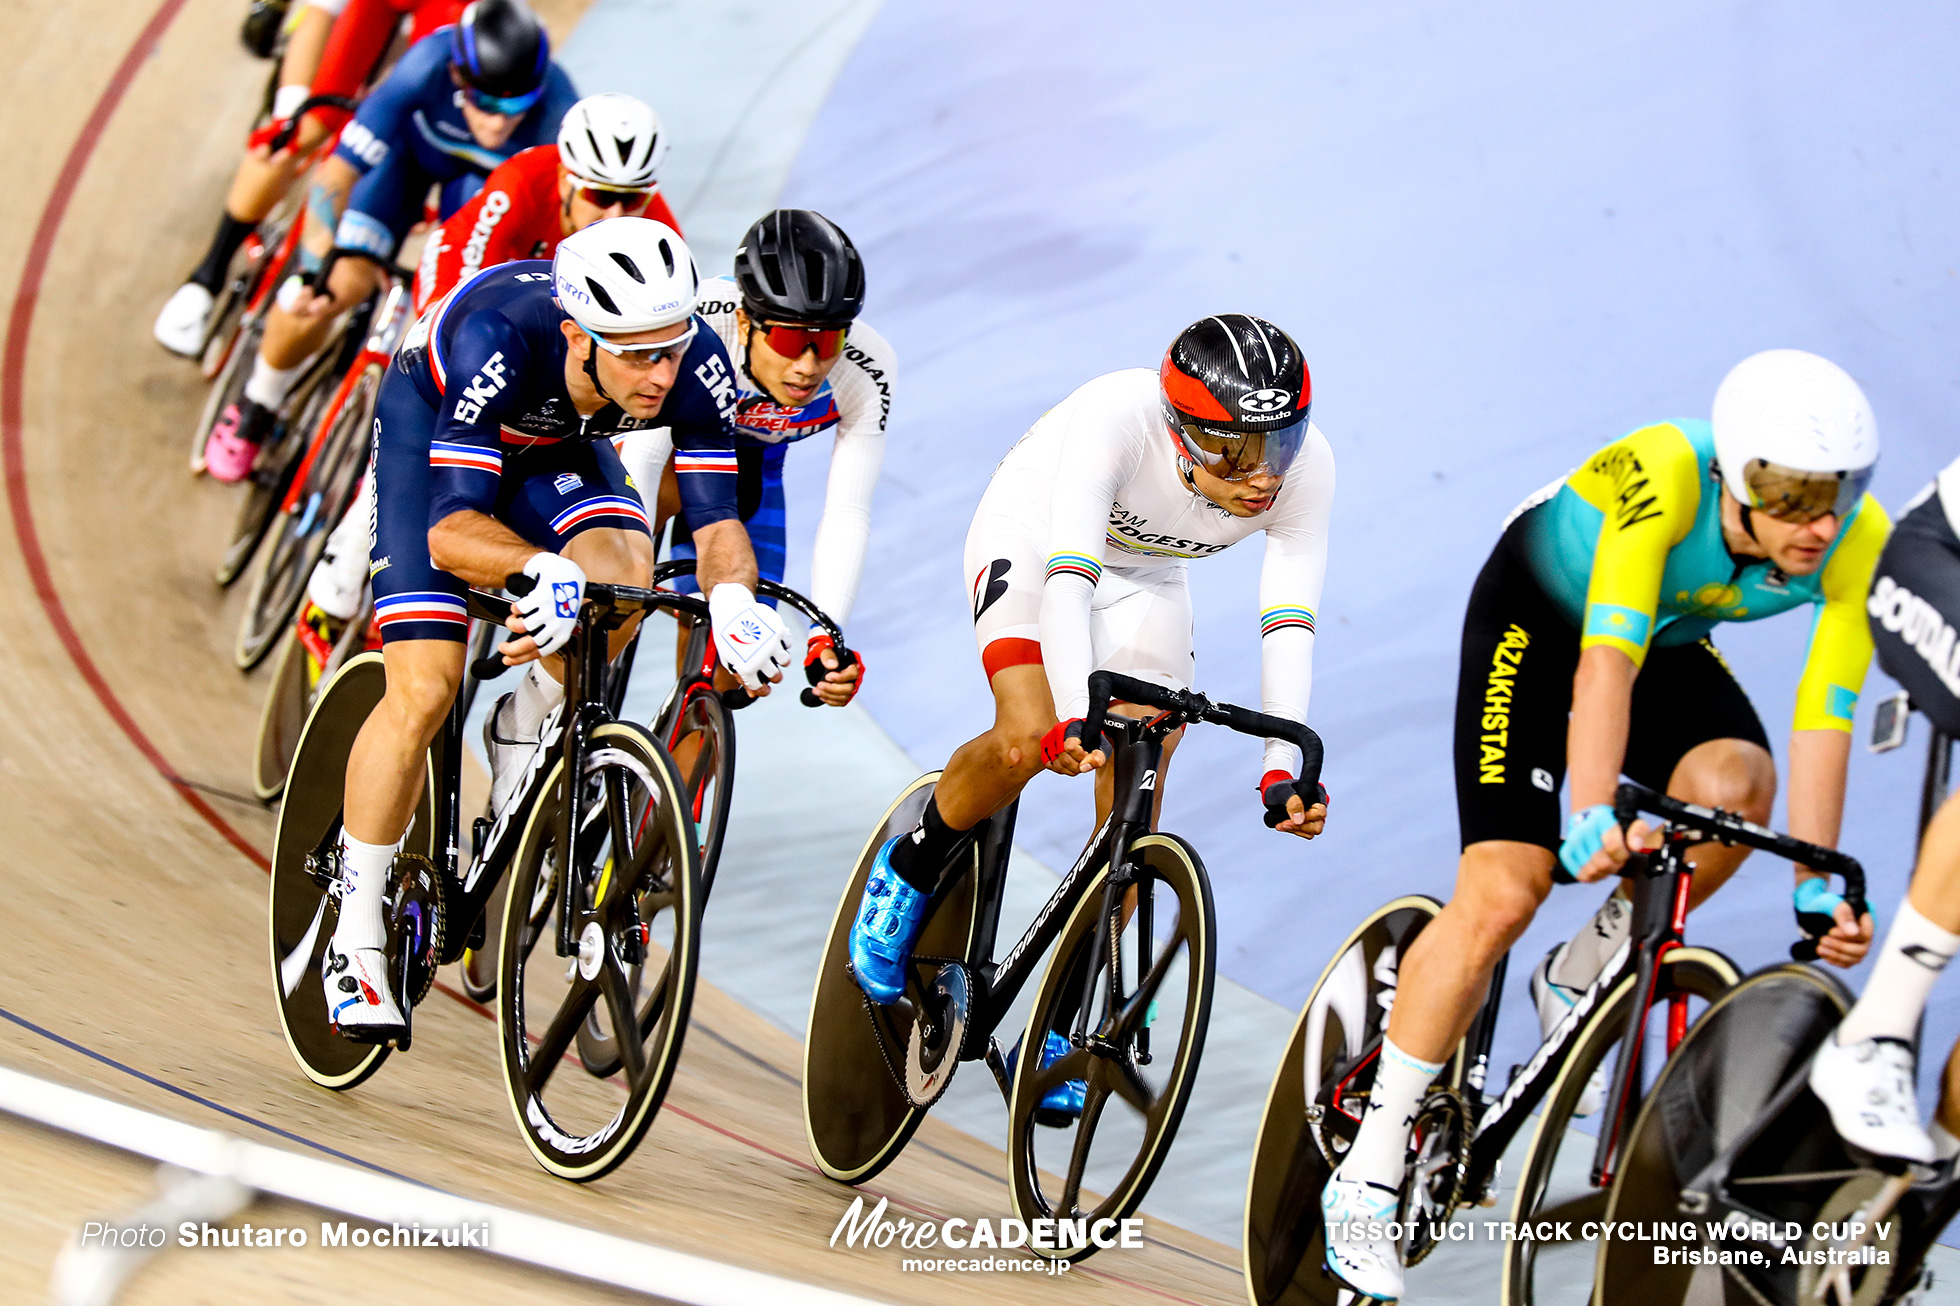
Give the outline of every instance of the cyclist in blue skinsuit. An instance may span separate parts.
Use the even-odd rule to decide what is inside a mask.
[[[561,119],[578,97],[568,76],[549,59],[549,39],[535,16],[518,0],[476,0],[453,26],[439,29],[412,47],[385,80],[366,98],[310,189],[301,267],[317,273],[328,249],[337,245],[391,262],[404,236],[421,217],[430,187],[440,187],[439,217],[447,217],[475,194],[490,171],[523,149],[555,141]],[[218,479],[232,482],[246,476],[305,360],[321,347],[334,316],[366,298],[381,284],[381,270],[363,258],[337,260],[325,288],[310,294],[289,286],[267,318],[263,343],[241,401],[228,407],[214,424],[205,451],[205,468]]]
[[[649,585],[653,554],[645,510],[609,439],[657,422],[673,429],[680,493],[692,521],[718,649],[727,667],[751,693],[765,693],[792,658],[776,614],[755,602],[756,560],[737,513],[733,417],[737,394],[726,349],[693,312],[700,280],[684,242],[664,223],[615,217],[566,238],[552,261],[522,260],[486,269],[437,302],[408,334],[378,394],[372,466],[376,508],[371,574],[387,669],[387,694],[363,727],[349,759],[341,850],[342,901],[337,928],[322,962],[330,1019],[349,1038],[382,1042],[400,1035],[405,1021],[386,984],[382,892],[422,786],[427,747],[448,711],[464,671],[466,583],[495,588],[519,571],[538,582],[513,608],[505,662],[535,665],[491,713],[484,729],[493,769],[492,811],[502,808],[563,691],[558,651],[572,634],[585,582]],[[613,654],[633,635],[631,625],[613,635]]]

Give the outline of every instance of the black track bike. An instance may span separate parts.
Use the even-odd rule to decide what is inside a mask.
[[[1215,979],[1216,928],[1210,884],[1196,850],[1176,835],[1151,831],[1151,814],[1167,735],[1201,721],[1299,745],[1305,760],[1297,792],[1316,794],[1323,753],[1319,737],[1303,725],[1099,670],[1090,677],[1083,741],[1108,740],[1114,780],[1115,807],[1022,937],[997,961],[995,945],[1016,808],[1011,805],[977,828],[947,865],[932,896],[901,999],[886,1007],[871,1003],[858,986],[849,965],[848,938],[870,869],[882,844],[916,824],[939,774],[924,775],[899,795],[869,839],[844,890],[818,974],[806,1041],[803,1100],[811,1152],[825,1175],[851,1185],[868,1181],[896,1159],[963,1060],[986,1060],[1008,1104],[1010,1193],[1017,1217],[1065,1221],[1054,1246],[1030,1249],[1053,1259],[1074,1261],[1094,1253],[1110,1222],[1134,1214],[1165,1157],[1185,1107],[1201,1054]],[[1041,978],[1012,1075],[993,1035],[1052,943],[1056,949]],[[1046,1094],[1074,1079],[1085,1083],[1081,1116],[1057,1116],[1042,1106]],[[1147,720],[1105,715],[1112,698],[1158,710]],[[1046,1066],[1041,1054],[1051,1031],[1066,1040],[1069,1050]],[[1268,810],[1268,824],[1284,819],[1284,807]]]
[[[410,1019],[443,965],[483,938],[485,905],[508,870],[497,974],[497,1007],[504,1077],[514,1116],[533,1156],[550,1173],[576,1181],[596,1180],[623,1162],[643,1136],[664,1097],[681,1050],[696,980],[701,902],[699,841],[681,778],[661,741],[642,727],[613,719],[606,706],[605,635],[638,614],[700,602],[663,591],[588,583],[579,623],[565,651],[566,699],[549,720],[517,790],[494,817],[474,822],[474,857],[463,862],[459,778],[464,715],[454,707],[431,752],[427,785],[387,893],[388,953],[395,996]],[[319,696],[298,745],[280,819],[272,870],[270,956],[283,1033],[302,1070],[317,1084],[344,1091],[377,1071],[391,1047],[350,1042],[327,1023],[319,960],[338,919],[338,846],[347,758],[355,736],[386,688],[382,657],[369,652],[351,660]],[[619,1065],[604,1078],[577,1070],[575,1042],[595,1014]],[[471,589],[470,616],[497,624],[509,614],[506,598]],[[471,669],[479,677],[495,674],[502,661],[493,656]],[[533,582],[518,574],[508,586],[521,595]]]
[[[1847,900],[1862,902],[1863,874],[1852,859],[1756,826],[1724,811],[1700,808],[1625,782],[1616,792],[1615,815],[1623,829],[1644,813],[1663,818],[1660,849],[1628,863],[1633,915],[1629,941],[1500,1093],[1485,1088],[1506,968],[1500,960],[1483,1008],[1419,1107],[1398,1216],[1411,1230],[1400,1248],[1405,1264],[1414,1265],[1434,1250],[1456,1209],[1495,1203],[1503,1153],[1539,1111],[1508,1218],[1568,1231],[1564,1239],[1507,1241],[1499,1297],[1508,1306],[1584,1300],[1591,1290],[1595,1244],[1579,1235],[1584,1222],[1603,1219],[1629,1131],[1666,1055],[1682,1042],[1695,1010],[1722,998],[1741,976],[1720,952],[1687,946],[1683,940],[1693,871],[1687,850],[1708,840],[1741,844],[1847,875]],[[1383,905],[1349,936],[1315,984],[1270,1089],[1249,1181],[1242,1257],[1249,1298],[1259,1306],[1341,1302],[1351,1293],[1325,1269],[1320,1190],[1353,1141],[1367,1103],[1397,984],[1399,960],[1443,904],[1413,894]],[[1590,1134],[1571,1126],[1611,1057],[1606,1099]]]
[[[1952,1162],[1924,1168],[1870,1155],[1843,1142],[1806,1082],[1811,1058],[1851,1005],[1851,995],[1835,977],[1809,967],[1785,965],[1754,973],[1697,1023],[1663,1074],[1638,1122],[1610,1208],[1630,1219],[1693,1220],[1698,1227],[1757,1222],[1800,1231],[1787,1241],[1725,1236],[1713,1250],[1758,1252],[1763,1265],[1638,1265],[1618,1247],[1601,1251],[1601,1303],[1735,1303],[1739,1306],[1872,1306],[1911,1299],[1932,1285],[1924,1257],[1960,1208],[1960,1179]],[[1935,727],[1929,745],[1921,796],[1920,835],[1948,790],[1953,740]],[[1908,705],[1903,694],[1880,705],[1878,752],[1903,742]]]

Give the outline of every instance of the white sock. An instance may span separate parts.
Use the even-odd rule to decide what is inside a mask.
[[[513,694],[509,711],[504,720],[510,728],[505,737],[523,741],[534,741],[540,737],[544,720],[564,699],[565,691],[562,683],[549,676],[540,664],[533,663]]]
[[[1384,1037],[1369,1105],[1351,1149],[1339,1167],[1342,1179],[1370,1182],[1392,1189],[1399,1189],[1405,1172],[1407,1145],[1421,1099],[1443,1065],[1415,1059]]]
[[[335,944],[344,951],[360,948],[381,948],[385,945],[386,931],[383,915],[385,890],[396,852],[396,844],[369,844],[354,838],[343,830],[341,837],[343,872],[348,887],[341,901],[339,919],[334,936]]]
[[[1960,937],[1924,917],[1907,901],[1902,902],[1863,992],[1838,1029],[1837,1040],[1843,1046],[1879,1036],[1911,1042],[1931,991],[1943,969],[1960,948]]]
[[[1607,898],[1598,911],[1567,944],[1564,955],[1548,976],[1555,983],[1580,992],[1591,986],[1630,934],[1631,904],[1616,892]]]
[[[277,409],[285,400],[304,364],[285,369],[273,368],[261,354],[254,359],[252,372],[244,390],[245,397],[269,409]]]
[[[1947,1131],[1936,1117],[1929,1125],[1928,1132],[1934,1144],[1936,1160],[1944,1161],[1960,1153],[1960,1138]]]

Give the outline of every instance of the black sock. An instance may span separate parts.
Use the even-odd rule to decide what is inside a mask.
[[[222,215],[220,223],[203,261],[190,276],[189,280],[204,287],[215,295],[221,287],[234,255],[247,237],[256,229],[256,223],[241,221],[227,212]]]
[[[894,871],[909,885],[921,893],[930,895],[936,887],[941,872],[969,831],[956,831],[949,828],[941,816],[934,797],[929,800],[917,827],[893,847],[890,860]]]

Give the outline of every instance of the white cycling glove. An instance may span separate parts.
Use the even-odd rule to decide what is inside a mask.
[[[586,578],[581,568],[569,558],[551,552],[538,552],[526,564],[523,573],[538,582],[529,593],[514,601],[513,608],[523,620],[526,632],[535,639],[541,656],[557,652],[569,640],[579,615]]]
[[[779,679],[792,662],[791,644],[782,623],[773,610],[757,602],[749,588],[733,582],[717,584],[709,594],[710,624],[722,664],[739,679],[743,687],[752,693],[762,688],[767,680]]]

